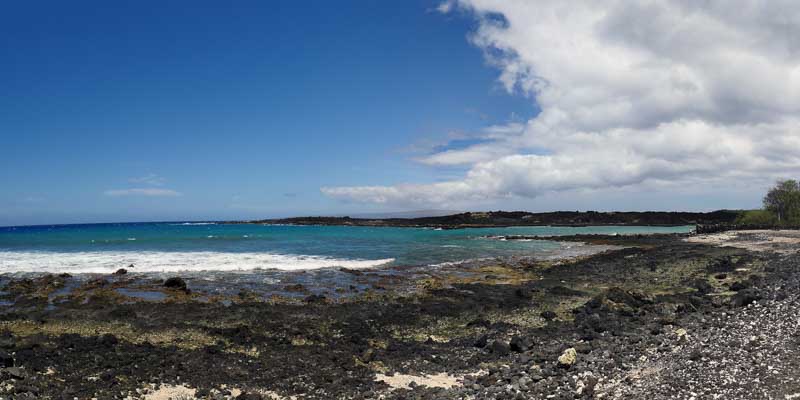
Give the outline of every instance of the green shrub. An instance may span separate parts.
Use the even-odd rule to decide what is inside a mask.
[[[741,212],[737,218],[735,223],[741,225],[774,225],[778,223],[777,217],[772,212],[764,210],[749,210]]]

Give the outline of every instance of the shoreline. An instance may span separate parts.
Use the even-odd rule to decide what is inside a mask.
[[[78,293],[49,308],[48,298],[64,288],[64,278],[56,275],[14,280],[3,290],[14,295],[14,304],[0,307],[0,394],[26,398],[105,398],[158,399],[167,394],[214,399],[337,399],[341,398],[384,399],[418,398],[427,399],[556,398],[641,398],[710,397],[715,394],[740,398],[783,398],[800,392],[794,378],[800,367],[789,361],[799,353],[792,339],[798,330],[791,317],[800,307],[799,259],[795,243],[786,243],[788,253],[694,243],[681,235],[644,237],[607,236],[593,239],[620,246],[598,254],[562,261],[500,260],[448,269],[416,280],[394,275],[371,281],[367,270],[339,271],[370,283],[358,296],[344,301],[317,294],[303,294],[288,299],[255,297],[245,291],[226,297],[198,299],[192,281],[146,282],[126,288],[165,294],[163,299],[132,299],[118,294],[126,275],[101,277],[81,284]],[[764,237],[741,236],[737,241],[764,241]],[[725,374],[738,378],[742,384],[732,384]],[[762,314],[766,323],[750,325]],[[779,355],[759,349],[781,348]],[[759,389],[753,378],[770,384]],[[744,375],[735,370],[747,365]]]

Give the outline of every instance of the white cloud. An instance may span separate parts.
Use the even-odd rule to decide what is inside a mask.
[[[532,197],[565,190],[634,187],[663,184],[697,187],[728,182],[763,182],[800,173],[800,42],[800,2],[785,0],[699,1],[577,0],[464,0],[442,3],[441,12],[451,12],[455,6],[477,17],[478,27],[469,38],[500,71],[499,80],[509,92],[533,96],[543,111],[526,123],[488,129],[481,137],[490,140],[464,148],[441,151],[418,159],[428,165],[463,165],[469,169],[463,178],[447,182],[385,186],[322,188],[324,194],[347,201],[442,206],[509,197]]]
[[[108,190],[103,193],[107,196],[115,197],[130,196],[138,196],[161,197],[173,197],[180,196],[183,194],[172,189],[157,188],[132,188],[128,189],[122,189]]]
[[[145,184],[155,186],[162,186],[166,183],[166,179],[156,174],[152,174],[152,173],[141,177],[131,178],[130,177],[129,182],[139,184]]]

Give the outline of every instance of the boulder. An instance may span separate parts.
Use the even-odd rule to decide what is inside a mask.
[[[172,277],[167,279],[164,283],[164,287],[172,289],[182,290],[186,290],[187,289],[187,285],[185,281],[181,278],[179,277]]]
[[[511,339],[510,344],[510,350],[515,352],[520,353],[527,351],[531,346],[530,340],[526,337],[520,335],[516,335]]]
[[[126,269],[122,268],[121,268],[114,272],[114,275],[123,275],[127,274],[128,271]]]
[[[751,288],[738,291],[731,299],[731,305],[735,307],[743,307],[748,305],[756,301],[761,299],[759,292]]]
[[[509,354],[511,349],[509,343],[503,340],[498,340],[492,341],[491,347],[491,351],[499,355],[504,356]]]

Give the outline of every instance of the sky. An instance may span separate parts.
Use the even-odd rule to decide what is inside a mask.
[[[509,0],[415,1],[349,1],[129,2],[19,2],[5,5],[0,20],[0,162],[0,225],[92,222],[243,219],[303,215],[330,215],[427,209],[470,210],[705,210],[758,207],[764,190],[777,179],[798,176],[800,160],[800,4],[790,1],[742,0],[735,8],[723,1],[519,1]]]

